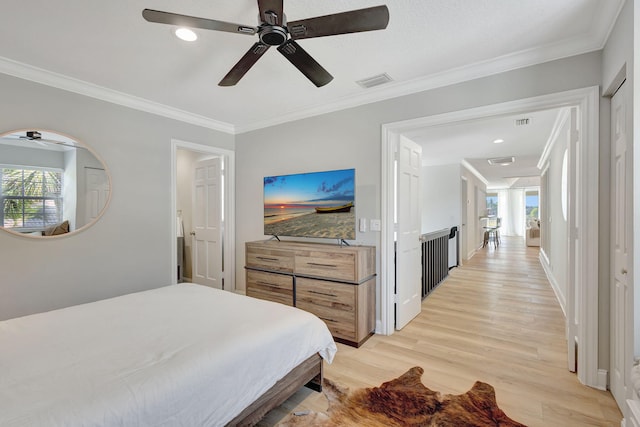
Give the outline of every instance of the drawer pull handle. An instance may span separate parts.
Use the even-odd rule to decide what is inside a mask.
[[[327,264],[319,263],[309,262],[306,264],[313,266],[318,267],[337,268],[338,266],[334,264]]]
[[[321,317],[319,318],[325,321],[336,323],[337,323],[339,322],[333,319],[324,317]]]
[[[311,293],[321,295],[333,297],[337,297],[337,295],[335,294],[328,293],[322,292],[311,290],[308,291]]]
[[[256,258],[260,260],[267,261],[271,261],[275,262],[280,260],[278,258],[274,258],[268,257],[257,256]]]
[[[259,285],[261,285],[275,288],[279,288],[279,286],[268,282],[260,281],[255,282]]]

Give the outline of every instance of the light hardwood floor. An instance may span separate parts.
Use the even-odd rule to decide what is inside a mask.
[[[332,366],[325,364],[325,377],[351,388],[376,386],[400,375],[413,366],[421,366],[426,370],[421,380],[428,388],[449,394],[465,393],[478,379],[494,386],[499,406],[512,418],[531,427],[570,426],[619,426],[622,416],[610,393],[589,388],[580,384],[575,375],[567,370],[563,313],[538,261],[538,248],[527,248],[521,238],[502,238],[502,246],[482,249],[462,267],[452,269],[449,276],[422,304],[422,313],[401,331],[389,336],[375,335],[358,350],[341,344]],[[279,408],[270,412],[260,426],[274,426],[290,412],[307,410],[326,411],[327,403],[323,395],[303,388]]]

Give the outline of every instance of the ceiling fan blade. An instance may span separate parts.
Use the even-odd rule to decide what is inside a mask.
[[[85,147],[78,145],[71,144],[63,141],[47,139],[43,138],[36,138],[23,136],[15,137],[8,136],[0,137],[0,141],[17,141],[36,144],[45,147],[51,145],[58,145],[72,148],[81,149],[85,149]]]
[[[256,42],[244,55],[218,84],[220,86],[232,86],[236,84],[269,48],[269,46],[260,42]]]
[[[389,19],[389,12],[386,5],[373,7],[340,13],[295,21],[287,23],[288,29],[293,39],[300,39],[335,35],[383,29],[387,27]]]
[[[160,11],[149,9],[144,9],[142,13],[144,19],[149,22],[166,24],[186,27],[220,31],[252,35],[257,32],[257,28],[250,26],[196,17],[167,12]]]
[[[258,0],[259,11],[261,20],[271,25],[282,25],[283,7],[283,0]]]
[[[280,53],[284,56],[300,71],[318,87],[324,86],[334,78],[330,74],[293,40],[289,40],[277,48]]]

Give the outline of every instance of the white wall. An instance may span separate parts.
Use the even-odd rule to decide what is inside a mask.
[[[460,183],[461,171],[461,167],[458,163],[453,165],[431,166],[427,166],[423,167],[421,173],[423,199],[422,208],[422,234],[456,226],[460,229],[461,221],[461,187]]]
[[[64,157],[64,153],[60,151],[39,149],[35,148],[20,147],[0,144],[0,164],[5,165],[12,165],[31,166],[64,169],[65,164]]]
[[[424,166],[421,171],[422,191],[423,195],[422,206],[422,233],[427,233],[457,226],[460,231],[462,222],[461,215],[461,167],[458,163],[452,165]],[[449,259],[448,266],[455,266],[457,262],[457,250],[456,243],[460,238],[456,239],[450,239],[448,255]]]
[[[483,245],[484,225],[480,219],[481,216],[485,216],[486,212],[486,183],[482,181],[473,173],[463,165],[461,168],[461,176],[467,180],[468,196],[466,212],[467,216],[465,220],[466,225],[467,251],[467,259],[472,257],[479,248]]]
[[[172,220],[171,191],[171,138],[229,149],[235,148],[233,136],[142,112],[0,74],[0,130],[27,128],[51,129],[74,137],[92,147],[104,160],[112,175],[112,200],[102,218],[93,226],[76,234],[50,239],[29,239],[0,232],[0,320],[96,300],[169,284],[174,275],[174,269],[171,265]]]
[[[547,191],[544,197],[546,204],[543,210],[544,217],[541,222],[547,230],[543,231],[545,235],[545,247],[541,248],[548,260],[547,269],[548,274],[562,305],[566,304],[567,288],[568,237],[567,230],[568,224],[562,213],[562,170],[564,153],[568,146],[570,126],[570,120],[566,120],[555,141],[549,157],[548,169],[546,173],[548,182]]]

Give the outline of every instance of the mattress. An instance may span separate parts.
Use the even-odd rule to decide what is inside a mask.
[[[0,426],[216,426],[226,424],[297,365],[317,352],[330,364],[336,351],[336,346],[325,324],[312,314],[290,307],[193,284],[179,284],[91,303],[0,322]]]

